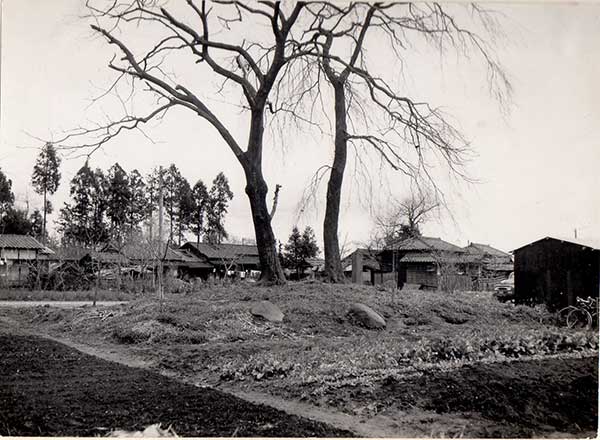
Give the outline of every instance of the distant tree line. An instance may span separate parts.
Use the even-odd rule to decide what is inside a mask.
[[[87,160],[70,182],[70,200],[60,209],[57,230],[63,243],[88,246],[109,241],[122,242],[127,238],[146,231],[151,238],[158,235],[156,228],[159,206],[159,199],[162,186],[164,222],[164,230],[168,235],[169,242],[181,244],[187,233],[193,234],[197,242],[220,243],[229,237],[225,226],[225,216],[233,196],[227,177],[220,171],[209,189],[201,179],[192,186],[173,163],[167,168],[157,167],[145,177],[136,168],[128,173],[116,162],[106,172],[99,168],[92,169]],[[31,181],[35,191],[43,197],[43,208],[34,210],[30,216],[27,211],[16,207],[11,180],[0,170],[0,233],[32,235],[46,243],[47,237],[47,215],[53,212],[53,206],[48,197],[56,192],[60,183],[60,160],[52,144],[47,143],[40,151],[34,167]]]
[[[58,222],[58,230],[64,242],[88,245],[109,241],[121,242],[128,237],[146,230],[151,238],[157,236],[156,221],[159,209],[159,200],[162,186],[164,224],[164,231],[168,233],[168,242],[181,244],[187,233],[193,233],[197,241],[219,243],[228,237],[224,222],[229,203],[234,198],[226,177],[221,171],[213,181],[210,191],[202,180],[198,180],[193,187],[174,164],[165,169],[157,167],[145,177],[136,169],[128,173],[116,162],[106,173],[98,168],[92,169],[87,161],[70,182],[70,191],[71,201],[66,203],[60,211]]]
[[[0,234],[17,234],[32,235],[41,238],[43,235],[43,216],[39,209],[35,209],[31,215],[28,215],[27,210],[19,209],[14,205],[15,199],[12,189],[12,181],[0,170]],[[46,209],[52,209],[48,201]]]

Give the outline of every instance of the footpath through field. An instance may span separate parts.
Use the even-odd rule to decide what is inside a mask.
[[[45,301],[16,301],[8,300],[6,301],[0,301],[0,307],[14,307],[18,308],[23,307],[32,307],[47,306],[61,308],[75,308],[79,307],[92,306],[92,302],[88,300],[89,301],[55,301],[51,300]],[[95,306],[103,306],[107,307],[116,305],[127,304],[127,301],[97,301]]]
[[[289,414],[264,405],[257,405],[216,390],[188,385],[146,370],[124,366],[88,355],[54,341],[34,336],[0,335],[0,435],[19,436],[92,436],[103,435],[113,429],[140,430],[151,424],[162,423],[164,428],[170,425],[179,436],[221,436],[350,437],[352,433]]]

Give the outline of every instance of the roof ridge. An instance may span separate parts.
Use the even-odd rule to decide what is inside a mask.
[[[200,243],[189,241],[184,244],[188,244],[198,245],[202,244],[212,246],[228,245],[229,246],[258,246],[255,244],[250,244],[230,243],[212,243],[200,242]]]

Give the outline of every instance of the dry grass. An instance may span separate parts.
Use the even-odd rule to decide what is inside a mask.
[[[372,287],[299,282],[282,287],[259,287],[250,284],[205,289],[192,293],[168,296],[161,308],[156,300],[148,298],[113,307],[101,317],[95,309],[65,310],[41,309],[20,312],[32,325],[41,325],[51,332],[91,341],[101,338],[143,349],[155,360],[157,367],[194,375],[205,382],[249,380],[274,392],[286,390],[299,396],[307,392],[319,394],[343,385],[364,384],[387,377],[417,374],[424,369],[501,359],[597,351],[598,335],[592,332],[577,332],[553,326],[553,317],[544,309],[500,303],[487,293],[461,293],[449,294],[440,292],[381,290]],[[351,302],[363,302],[383,315],[387,321],[387,329],[376,331],[355,326],[348,320],[347,311]],[[267,299],[278,305],[285,314],[284,322],[275,324],[255,319],[249,311],[253,301]]]
[[[53,291],[41,290],[37,291],[22,289],[0,289],[0,301],[88,301],[92,301],[95,293],[91,290],[69,291]],[[99,290],[97,293],[97,301],[123,301],[132,299],[133,295],[121,291]]]

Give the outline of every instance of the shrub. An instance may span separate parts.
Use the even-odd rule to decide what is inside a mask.
[[[149,336],[134,330],[132,328],[124,326],[118,326],[113,330],[112,335],[119,343],[128,344],[135,344],[143,342],[147,340]]]
[[[239,380],[243,380],[246,378],[251,378],[255,380],[264,380],[285,377],[298,367],[298,365],[289,361],[281,361],[269,356],[263,359],[253,356],[251,356],[245,363],[236,363],[230,362],[226,364],[221,368],[220,379],[224,381]]]

